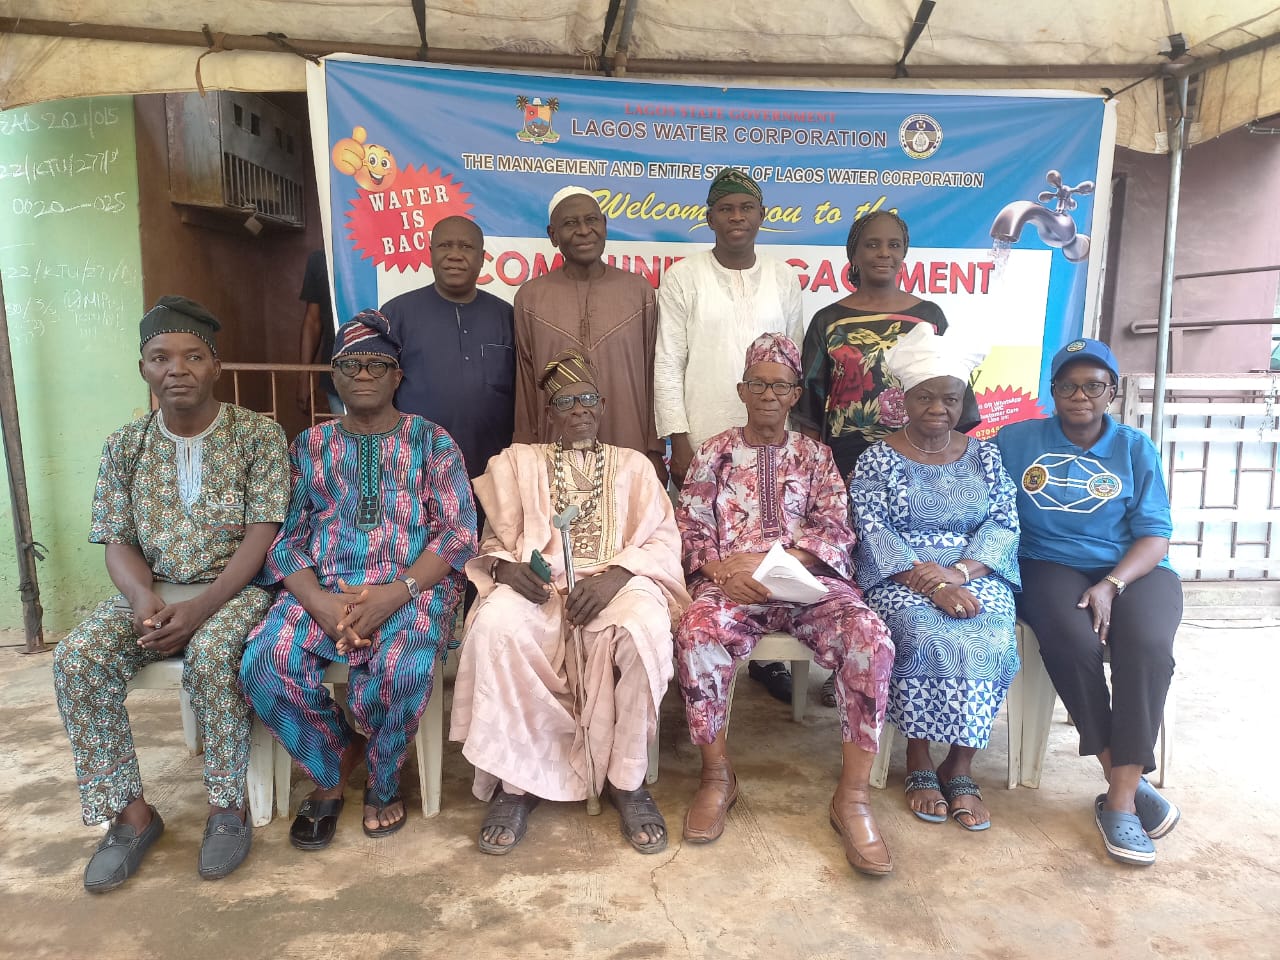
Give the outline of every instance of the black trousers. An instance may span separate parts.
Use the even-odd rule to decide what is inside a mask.
[[[1113,765],[1141,765],[1145,773],[1155,769],[1154,748],[1174,667],[1172,648],[1184,607],[1180,579],[1170,569],[1159,567],[1132,583],[1113,602],[1107,645],[1111,666],[1111,690],[1104,674],[1104,648],[1092,627],[1092,612],[1075,607],[1084,591],[1108,574],[1110,569],[1081,570],[1050,562],[1024,559],[1021,563],[1022,591],[1017,600],[1019,616],[1035,631],[1046,670],[1079,731],[1081,756],[1096,755],[1109,747]]]

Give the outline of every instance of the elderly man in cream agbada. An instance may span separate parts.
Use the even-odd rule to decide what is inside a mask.
[[[507,854],[525,835],[529,814],[540,800],[576,801],[607,788],[620,815],[623,836],[641,853],[657,853],[667,846],[666,824],[644,782],[648,742],[656,733],[658,707],[672,674],[671,624],[688,602],[680,566],[680,541],[669,500],[648,459],[639,451],[600,443],[596,435],[606,402],[597,373],[580,353],[569,350],[547,363],[540,380],[551,443],[516,444],[494,458],[473,485],[487,518],[479,556],[466,567],[481,596],[469,620],[454,695],[451,736],[476,768],[474,794],[490,806],[480,832],[479,848],[489,854]],[[552,519],[573,505],[579,511],[569,530],[577,586],[566,594],[565,556]],[[550,583],[538,575],[539,557],[549,566]],[[583,644],[584,673],[578,672],[576,643]]]

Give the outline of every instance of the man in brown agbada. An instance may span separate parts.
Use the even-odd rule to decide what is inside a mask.
[[[556,193],[549,202],[547,235],[563,256],[563,267],[523,284],[514,301],[517,356],[514,442],[524,443],[544,442],[544,403],[536,383],[547,363],[566,350],[579,349],[601,374],[600,393],[609,397],[608,409],[602,413],[598,438],[603,442],[636,450],[648,456],[664,483],[666,476],[654,423],[653,370],[657,328],[656,294],[644,278],[609,265],[602,259],[607,236],[607,220],[593,194],[584,187],[568,186]]]

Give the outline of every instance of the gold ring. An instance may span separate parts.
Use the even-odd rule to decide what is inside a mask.
[[[961,614],[964,612],[964,608],[962,604],[958,603],[954,605],[953,609],[956,614]]]

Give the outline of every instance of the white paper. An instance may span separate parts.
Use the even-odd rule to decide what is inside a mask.
[[[805,604],[811,604],[828,594],[828,589],[809,572],[798,559],[785,552],[780,543],[775,543],[753,574],[753,578],[767,590],[772,600]]]

